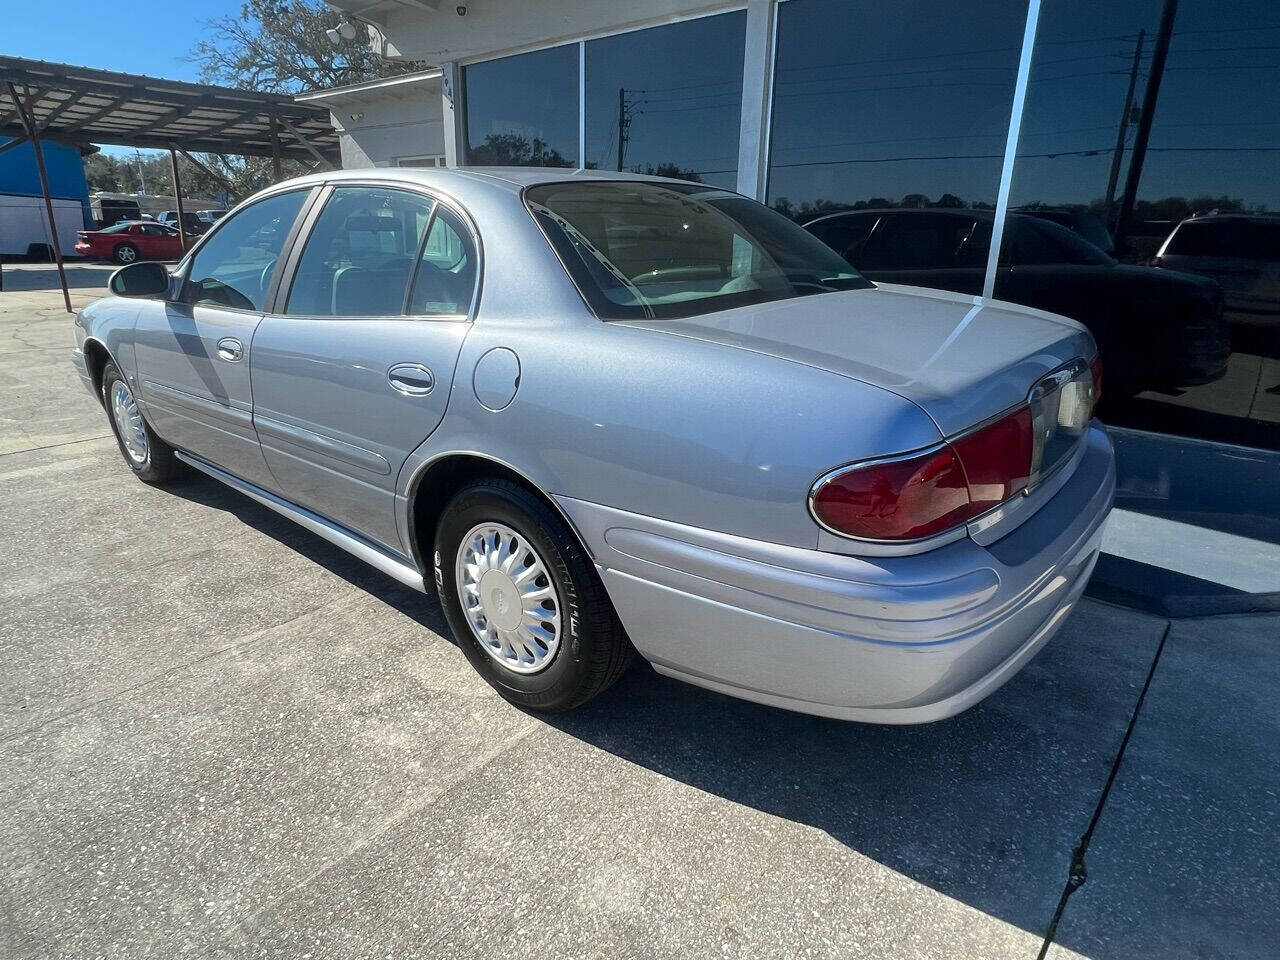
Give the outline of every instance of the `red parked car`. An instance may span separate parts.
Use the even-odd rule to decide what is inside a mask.
[[[138,221],[123,221],[98,231],[79,231],[74,249],[78,255],[95,258],[108,258],[120,264],[128,264],[142,259],[165,260],[176,260],[182,256],[183,250],[177,229],[156,222]],[[197,238],[193,235],[188,234],[188,247]]]

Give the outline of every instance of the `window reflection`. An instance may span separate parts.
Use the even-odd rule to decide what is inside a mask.
[[[578,44],[572,44],[475,64],[463,67],[466,107],[466,162],[473,165],[574,167],[578,164],[579,57]]]
[[[1054,220],[1120,259],[1105,284],[1069,295],[1062,279],[1038,287],[1015,265],[996,274],[996,296],[1074,316],[1091,327],[1102,349],[1109,387],[1103,414],[1112,423],[1254,445],[1280,447],[1280,218],[1266,211],[1280,209],[1280,24],[1274,4],[1257,0],[1142,0],[1122,5],[1103,0],[1046,0],[1042,8],[1028,96],[1011,190],[1011,206],[1025,214]]]
[[[738,11],[589,41],[586,45],[586,151],[588,167],[663,175],[733,188],[736,182],[746,11]]]
[[[839,0],[792,0],[779,6],[768,198],[773,207],[802,222],[841,208],[994,208],[1027,9],[1026,0],[967,0],[951,3],[909,0],[890,5],[852,4]]]
[[[1104,417],[1116,424],[1280,449],[1280,214],[1280,83],[1280,19],[1271,0],[1043,0],[995,287],[997,297],[1072,317],[1091,328],[1108,370]],[[1025,14],[1024,4],[912,4],[912,10],[882,14],[825,0],[794,0],[780,7],[769,195],[771,204],[799,220],[871,278],[978,294],[983,290],[1011,92]]]

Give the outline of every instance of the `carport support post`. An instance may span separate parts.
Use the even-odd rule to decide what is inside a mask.
[[[172,144],[169,149],[170,154],[172,179],[178,217],[178,224],[181,247],[185,255],[187,247],[184,210],[182,198],[182,193],[178,169],[176,149]]]
[[[32,143],[49,223],[54,258],[57,266],[66,309],[67,313],[74,313],[69,295],[69,290],[61,252],[45,163],[43,154],[34,119],[30,112],[30,106],[25,100],[20,99],[14,84],[10,81],[7,85],[11,96],[20,113],[25,130]]]
[[[278,123],[275,115],[270,115],[269,120],[271,138],[272,158],[274,181],[278,182],[283,179],[282,173],[281,149],[280,145]]]

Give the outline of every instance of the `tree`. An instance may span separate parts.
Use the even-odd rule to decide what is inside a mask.
[[[368,35],[361,27],[354,38],[334,44],[325,33],[337,23],[338,14],[319,0],[245,0],[238,13],[206,22],[209,37],[194,46],[189,59],[200,64],[202,78],[207,82],[257,91],[288,94],[360,82],[424,68],[419,62],[385,60],[370,47]],[[270,158],[202,154],[197,159],[232,184],[237,199],[273,183],[275,178]],[[180,158],[180,175],[185,193],[216,194],[225,189],[219,181]],[[281,166],[285,178],[309,172],[311,166],[286,157]]]
[[[97,153],[84,157],[84,170],[89,192],[118,192],[122,190],[121,182],[120,163],[115,157],[100,153]]]
[[[650,164],[632,167],[633,172],[654,176],[698,182],[702,182],[702,178],[698,172],[690,168],[684,168],[673,162],[662,162],[656,165]]]
[[[371,48],[366,31],[358,28],[355,38],[334,44],[325,33],[337,23],[336,13],[318,0],[245,0],[237,16],[226,16],[206,22],[210,37],[194,46],[190,59],[200,64],[202,78],[208,82],[272,93],[293,93],[349,84],[423,68],[422,63],[385,60]]]
[[[570,167],[575,166],[557,150],[549,146],[539,138],[530,139],[516,134],[489,134],[480,144],[469,149],[468,154],[472,164],[490,166],[517,166]]]

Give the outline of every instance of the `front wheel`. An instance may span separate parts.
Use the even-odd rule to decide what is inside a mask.
[[[454,636],[475,670],[504,697],[523,708],[552,713],[567,711],[604,690],[626,671],[634,652],[593,567],[562,519],[547,505],[520,485],[496,478],[472,483],[460,490],[446,506],[436,531],[433,559],[435,579],[441,603]]]
[[[102,400],[122,455],[130,468],[139,479],[151,484],[162,484],[179,474],[180,466],[172,448],[155,434],[142,416],[130,387],[113,362],[104,367],[102,382]]]

